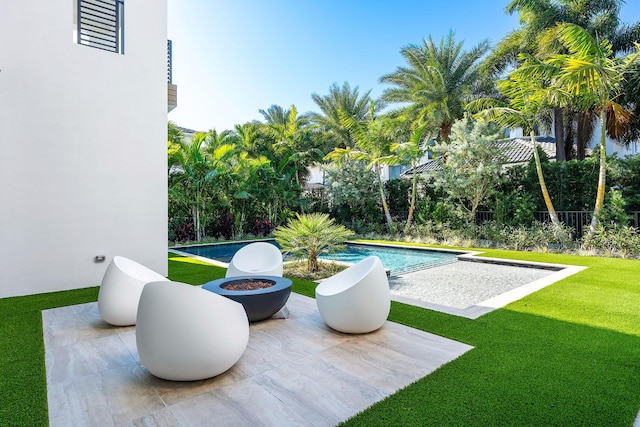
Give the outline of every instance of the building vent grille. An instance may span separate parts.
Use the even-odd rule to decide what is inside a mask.
[[[78,14],[77,19],[77,43],[96,48],[122,54],[124,53],[124,0],[78,0],[77,9]]]

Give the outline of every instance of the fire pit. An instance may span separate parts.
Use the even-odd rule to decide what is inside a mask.
[[[247,314],[249,322],[253,322],[268,319],[281,309],[286,303],[291,292],[291,288],[292,284],[291,280],[282,277],[270,276],[240,276],[224,278],[212,281],[205,284],[202,288],[226,297],[242,304]]]

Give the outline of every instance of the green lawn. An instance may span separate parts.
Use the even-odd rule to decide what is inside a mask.
[[[393,302],[390,320],[474,345],[475,349],[346,422],[345,425],[421,425],[599,425],[631,426],[640,408],[640,261],[491,250],[484,250],[486,256],[586,266],[590,268],[474,321]],[[0,426],[47,425],[46,387],[40,310],[97,300],[97,287],[78,290],[22,297],[0,299]],[[222,276],[225,270],[169,254],[169,278],[197,285]],[[293,291],[313,297],[314,283],[295,279]]]

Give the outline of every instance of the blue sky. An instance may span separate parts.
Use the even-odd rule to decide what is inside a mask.
[[[348,81],[352,87],[359,86],[361,93],[371,88],[373,97],[379,96],[387,86],[378,83],[379,77],[405,64],[399,52],[406,44],[418,44],[431,35],[438,42],[451,30],[455,31],[456,41],[464,41],[464,48],[469,49],[485,38],[494,44],[510,31],[519,26],[517,16],[509,16],[503,11],[509,0],[385,0],[381,1],[345,0],[168,0],[168,36],[173,42],[173,82],[178,85],[178,107],[169,114],[169,119],[181,126],[197,130],[217,129],[221,131],[254,119],[263,120],[258,111],[276,103],[287,108],[294,103],[299,112],[318,111],[310,94],[327,95],[330,84]],[[640,21],[640,0],[628,0],[620,15],[624,22]]]

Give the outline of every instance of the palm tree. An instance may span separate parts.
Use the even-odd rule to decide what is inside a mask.
[[[204,142],[203,143],[203,148],[207,154],[211,154],[219,147],[226,145],[233,145],[237,142],[237,138],[233,131],[227,130],[223,131],[219,133],[214,129],[206,133]]]
[[[274,141],[273,148],[275,153],[280,155],[285,164],[291,163],[293,166],[296,184],[301,186],[307,173],[306,167],[316,161],[321,160],[324,155],[320,149],[315,146],[311,132],[309,119],[307,115],[299,115],[294,104],[287,110],[278,110],[277,115],[277,121],[272,121],[267,123],[266,128],[267,133]],[[274,114],[274,105],[270,109]],[[270,120],[274,118],[274,116],[269,115]]]
[[[243,148],[245,150],[251,151],[255,151],[256,145],[260,137],[259,130],[259,122],[248,122],[241,125],[236,125],[233,132],[236,138],[236,144]]]
[[[440,132],[440,139],[444,141],[449,138],[453,122],[463,117],[465,103],[471,92],[471,88],[478,81],[480,60],[489,49],[489,41],[483,41],[467,52],[462,50],[463,43],[456,43],[453,30],[447,37],[442,39],[438,46],[431,36],[420,45],[411,44],[402,48],[401,53],[407,63],[407,66],[398,67],[395,72],[381,76],[380,81],[394,86],[385,90],[382,96],[383,101],[395,103],[408,103],[408,107],[402,107],[401,111],[417,122],[431,120],[437,122]]]
[[[315,213],[311,214],[303,215],[296,214],[297,218],[289,221],[286,227],[278,227],[273,233],[278,243],[284,251],[294,254],[301,254],[306,255],[308,261],[306,269],[310,272],[314,272],[318,270],[318,255],[325,253],[329,253],[342,248],[344,243],[354,233],[341,225],[335,224],[335,221],[326,214]]]
[[[324,158],[335,161],[339,165],[343,162],[350,159],[365,162],[366,168],[375,172],[384,213],[389,231],[393,229],[393,222],[387,202],[381,177],[382,166],[400,163],[399,157],[391,152],[392,140],[390,136],[388,119],[375,117],[376,106],[372,101],[369,111],[369,120],[363,123],[357,121],[353,118],[345,115],[341,117],[344,126],[354,136],[355,144],[354,148],[336,148]]]
[[[481,99],[471,102],[468,107],[473,110],[479,110],[478,115],[486,119],[507,127],[521,127],[530,131],[531,144],[539,183],[545,204],[552,222],[558,231],[562,228],[547,189],[539,156],[534,128],[539,125],[542,112],[548,105],[547,89],[542,86],[540,79],[532,79],[528,74],[530,64],[526,63],[510,75],[508,79],[498,82],[498,89],[507,99],[506,105],[495,99]]]
[[[289,206],[304,210],[304,205],[300,203],[300,195],[303,189],[304,183],[308,175],[307,167],[322,160],[324,153],[320,147],[320,140],[314,132],[308,114],[299,114],[294,104],[287,110],[277,105],[273,105],[266,111],[260,110],[267,122],[261,129],[264,147],[269,149],[264,154],[271,159],[275,172],[278,177],[277,182],[272,183],[277,189],[276,196],[287,196]],[[282,197],[275,197],[270,200],[276,200]],[[292,200],[296,200],[295,204],[291,205]]]
[[[270,161],[266,157],[262,156],[252,157],[246,151],[242,152],[236,152],[234,157],[225,163],[226,171],[230,179],[231,183],[229,191],[230,194],[226,195],[230,210],[234,218],[234,236],[238,238],[241,234],[247,221],[247,217],[251,206],[254,206],[259,194],[264,190],[264,175],[269,174],[272,170]]]
[[[177,150],[173,151],[171,157],[174,163],[170,175],[170,190],[175,198],[182,201],[190,207],[197,241],[201,241],[203,228],[201,222],[202,216],[202,212],[205,206],[205,199],[207,191],[207,182],[212,178],[209,160],[203,148],[203,144],[206,138],[206,133],[196,133],[190,143],[182,142]]]
[[[353,90],[347,81],[341,87],[334,83],[329,89],[329,94],[322,96],[316,94],[312,94],[312,99],[318,106],[323,114],[313,114],[311,118],[323,131],[328,132],[332,139],[334,147],[350,148],[354,146],[354,140],[351,132],[343,123],[343,117],[349,118],[355,122],[363,122],[367,120],[372,99],[370,96],[371,89],[360,95],[357,85]],[[375,113],[377,113],[383,108],[383,104],[378,102],[375,107]]]
[[[516,67],[520,65],[518,57],[521,53],[535,55],[540,52],[540,46],[545,46],[546,53],[561,53],[562,45],[541,43],[541,38],[545,31],[556,26],[558,22],[572,23],[582,27],[593,36],[609,39],[613,45],[614,52],[618,54],[629,51],[633,48],[633,41],[640,39],[640,22],[630,25],[620,25],[619,15],[623,0],[512,0],[505,9],[508,14],[518,13],[522,26],[510,33],[498,43],[496,47],[483,64],[484,70],[496,75],[501,73],[510,66]],[[576,116],[578,157],[583,160],[586,144],[592,138],[595,114],[591,111],[573,112],[571,106],[555,106],[554,107],[554,130],[556,142],[556,160],[570,159],[573,136],[573,121]],[[565,130],[565,119],[568,123]]]
[[[168,176],[170,177],[171,172],[173,168],[177,166],[180,162],[181,158],[181,150],[183,142],[184,135],[180,128],[174,123],[170,121],[168,123]]]
[[[426,155],[429,150],[428,141],[432,138],[428,131],[429,127],[428,124],[419,124],[416,128],[412,130],[406,142],[400,143],[395,143],[391,145],[392,152],[398,155],[402,164],[410,164],[412,168],[412,191],[409,211],[405,228],[405,233],[409,233],[415,208],[417,189],[417,177],[418,175],[416,170],[422,158]]]
[[[267,124],[285,124],[287,120],[290,112],[277,104],[273,104],[266,110],[259,109],[259,113],[262,114],[265,119]]]
[[[606,175],[606,138],[608,111],[623,111],[622,107],[615,103],[614,99],[619,95],[624,81],[625,72],[631,67],[640,55],[640,44],[636,43],[636,51],[622,59],[615,57],[611,43],[605,39],[601,43],[584,29],[575,24],[558,24],[556,33],[559,40],[570,53],[551,56],[544,62],[558,70],[554,84],[558,88],[567,92],[582,103],[584,107],[594,105],[599,114],[601,124],[600,141],[599,146],[600,152],[599,177],[596,198],[590,231],[594,232],[598,223],[598,217],[604,203]]]

